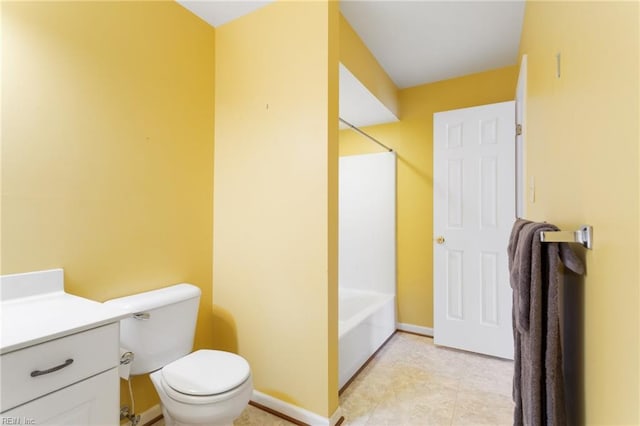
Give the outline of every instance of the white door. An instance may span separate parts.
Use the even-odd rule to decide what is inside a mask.
[[[515,216],[515,103],[511,101],[501,103],[438,113],[434,114],[434,340],[436,344],[506,358],[513,359],[513,343],[511,321],[512,297],[508,274],[507,255],[508,240]]]

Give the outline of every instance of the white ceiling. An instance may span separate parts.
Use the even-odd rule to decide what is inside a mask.
[[[247,14],[274,1],[275,0],[175,0],[181,5],[214,27],[216,27]]]
[[[496,1],[478,0],[467,1],[449,0],[341,0],[341,12],[397,86],[404,88],[516,64],[524,12],[524,0],[500,0]],[[398,120],[395,116],[353,76],[346,67],[340,65],[340,116],[358,127]],[[217,27],[266,5],[276,0],[175,0],[211,25]]]
[[[524,0],[500,0],[496,1],[478,0],[466,1],[446,0],[341,0],[341,12],[398,87],[404,88],[516,64],[524,12]],[[258,9],[275,0],[176,0],[182,5],[215,27]]]
[[[524,14],[524,0],[490,1],[439,1],[425,0],[421,1],[375,0],[360,1],[354,0],[342,0],[341,5],[342,13],[399,89],[516,64]]]

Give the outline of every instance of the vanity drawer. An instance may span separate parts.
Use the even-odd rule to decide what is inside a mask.
[[[119,365],[119,323],[114,323],[46,342],[23,349],[4,354],[0,358],[0,383],[2,390],[0,397],[0,413],[16,406]]]

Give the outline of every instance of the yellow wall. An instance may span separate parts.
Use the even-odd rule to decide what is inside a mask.
[[[198,347],[211,346],[213,126],[214,107],[214,30],[174,2],[125,3],[2,2],[2,274],[64,267],[66,291],[98,301],[185,281],[197,284],[203,290],[196,342]],[[141,412],[159,402],[147,376],[134,380],[136,411]]]
[[[341,14],[339,17],[339,58],[341,63],[382,103],[395,115],[399,116],[398,97],[398,91],[395,85],[345,18]]]
[[[226,345],[235,346],[251,365],[257,390],[324,416],[330,416],[337,407],[337,141],[338,74],[337,3],[324,1],[308,2],[278,1],[216,29],[216,86],[214,208],[214,302],[230,314],[228,327],[236,332],[228,335]]]
[[[396,151],[398,156],[397,183],[397,268],[398,322],[433,328],[433,278],[432,260],[433,236],[432,223],[433,219],[432,190],[433,168],[432,143],[433,133],[433,113],[448,110],[504,101],[514,99],[517,76],[517,66],[500,69],[401,90],[399,94],[400,122],[369,127],[365,131]],[[379,152],[381,148],[351,130],[342,130],[340,134],[340,155],[349,155],[368,152]]]
[[[587,275],[584,284],[584,306],[585,420],[587,424],[640,424],[639,407],[639,289],[640,275],[637,266],[640,257],[639,242],[639,116],[639,2],[527,2],[520,53],[528,55],[527,154],[527,174],[536,178],[536,202],[527,204],[527,214],[531,219],[551,221],[562,227],[573,228],[585,222],[594,226],[594,249],[586,253]],[[555,56],[561,52],[561,78],[556,78]]]

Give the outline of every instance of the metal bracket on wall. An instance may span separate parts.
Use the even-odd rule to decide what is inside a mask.
[[[543,242],[573,242],[581,244],[588,249],[592,249],[593,243],[593,227],[589,225],[583,225],[581,228],[575,231],[543,231],[540,235],[540,240]]]

